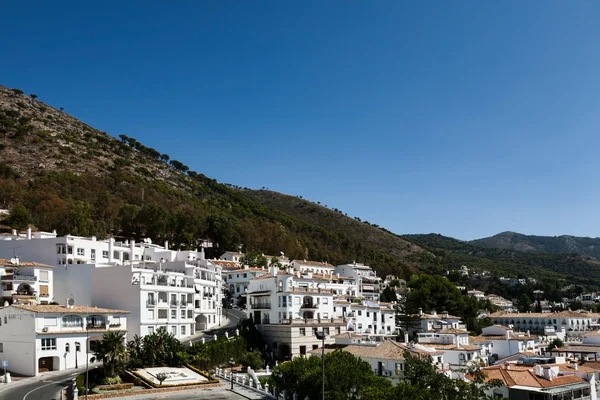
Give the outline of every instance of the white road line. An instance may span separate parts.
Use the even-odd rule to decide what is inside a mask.
[[[34,392],[38,390],[51,385],[55,385],[57,383],[61,383],[59,382],[52,382],[45,385],[37,387],[38,388],[33,389],[26,394],[25,395],[23,398],[23,400],[26,400],[29,395]]]

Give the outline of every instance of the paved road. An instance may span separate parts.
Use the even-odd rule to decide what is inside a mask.
[[[205,389],[184,391],[180,392],[155,394],[147,395],[131,396],[119,398],[114,398],[114,400],[195,400],[199,399],[222,400],[261,400],[265,397],[256,393],[246,390],[236,388],[234,392],[232,392],[228,389],[228,385],[223,387]]]
[[[27,383],[16,381],[8,384],[6,389],[2,388],[0,395],[0,400],[58,400],[60,390],[71,382],[73,377],[82,372],[74,372],[74,370],[68,370],[61,373],[53,373],[44,378],[43,374],[40,378],[26,379]]]
[[[226,331],[231,335],[235,330],[239,321],[243,319],[247,318],[246,311],[234,308],[232,309],[228,309],[226,310],[229,321],[226,325],[218,328],[202,332],[201,334],[196,335],[190,339],[182,340],[182,343],[196,342],[202,340],[200,339],[205,338],[205,341],[209,341],[213,340],[214,335],[220,336],[225,334]]]

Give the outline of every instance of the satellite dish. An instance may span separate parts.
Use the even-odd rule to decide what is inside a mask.
[[[74,298],[71,298],[67,299],[67,304],[69,307],[73,307],[75,303],[75,299]]]
[[[18,263],[18,258],[11,258],[10,262],[12,263],[10,264],[14,264],[13,265]]]

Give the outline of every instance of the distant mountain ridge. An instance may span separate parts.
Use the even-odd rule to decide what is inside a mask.
[[[600,260],[600,238],[580,237],[567,235],[555,236],[546,236],[526,235],[514,232],[503,232],[490,237],[475,240],[468,242],[474,245],[486,248],[493,248],[518,251],[523,252],[536,252],[552,254],[576,254]]]

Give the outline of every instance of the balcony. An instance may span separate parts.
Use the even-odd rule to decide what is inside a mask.
[[[173,300],[175,301],[171,301],[170,304],[171,307],[178,307],[179,303],[177,300]]]
[[[37,277],[33,275],[11,274],[13,275],[4,275],[0,277],[0,280],[5,281],[14,281],[31,282],[35,282],[37,281]]]
[[[87,324],[86,326],[86,330],[107,330],[107,325],[103,324],[102,325],[96,324]]]
[[[13,292],[12,296],[15,298],[36,298],[37,296],[37,292],[35,291],[20,291],[16,292]]]
[[[300,308],[303,309],[317,309],[319,307],[319,303],[303,303]]]
[[[254,309],[271,309],[271,303],[263,302],[259,302],[261,303],[257,303],[251,304],[251,308]]]
[[[147,300],[146,304],[147,306],[148,307],[154,307],[156,304],[156,300],[152,299],[153,300]]]

